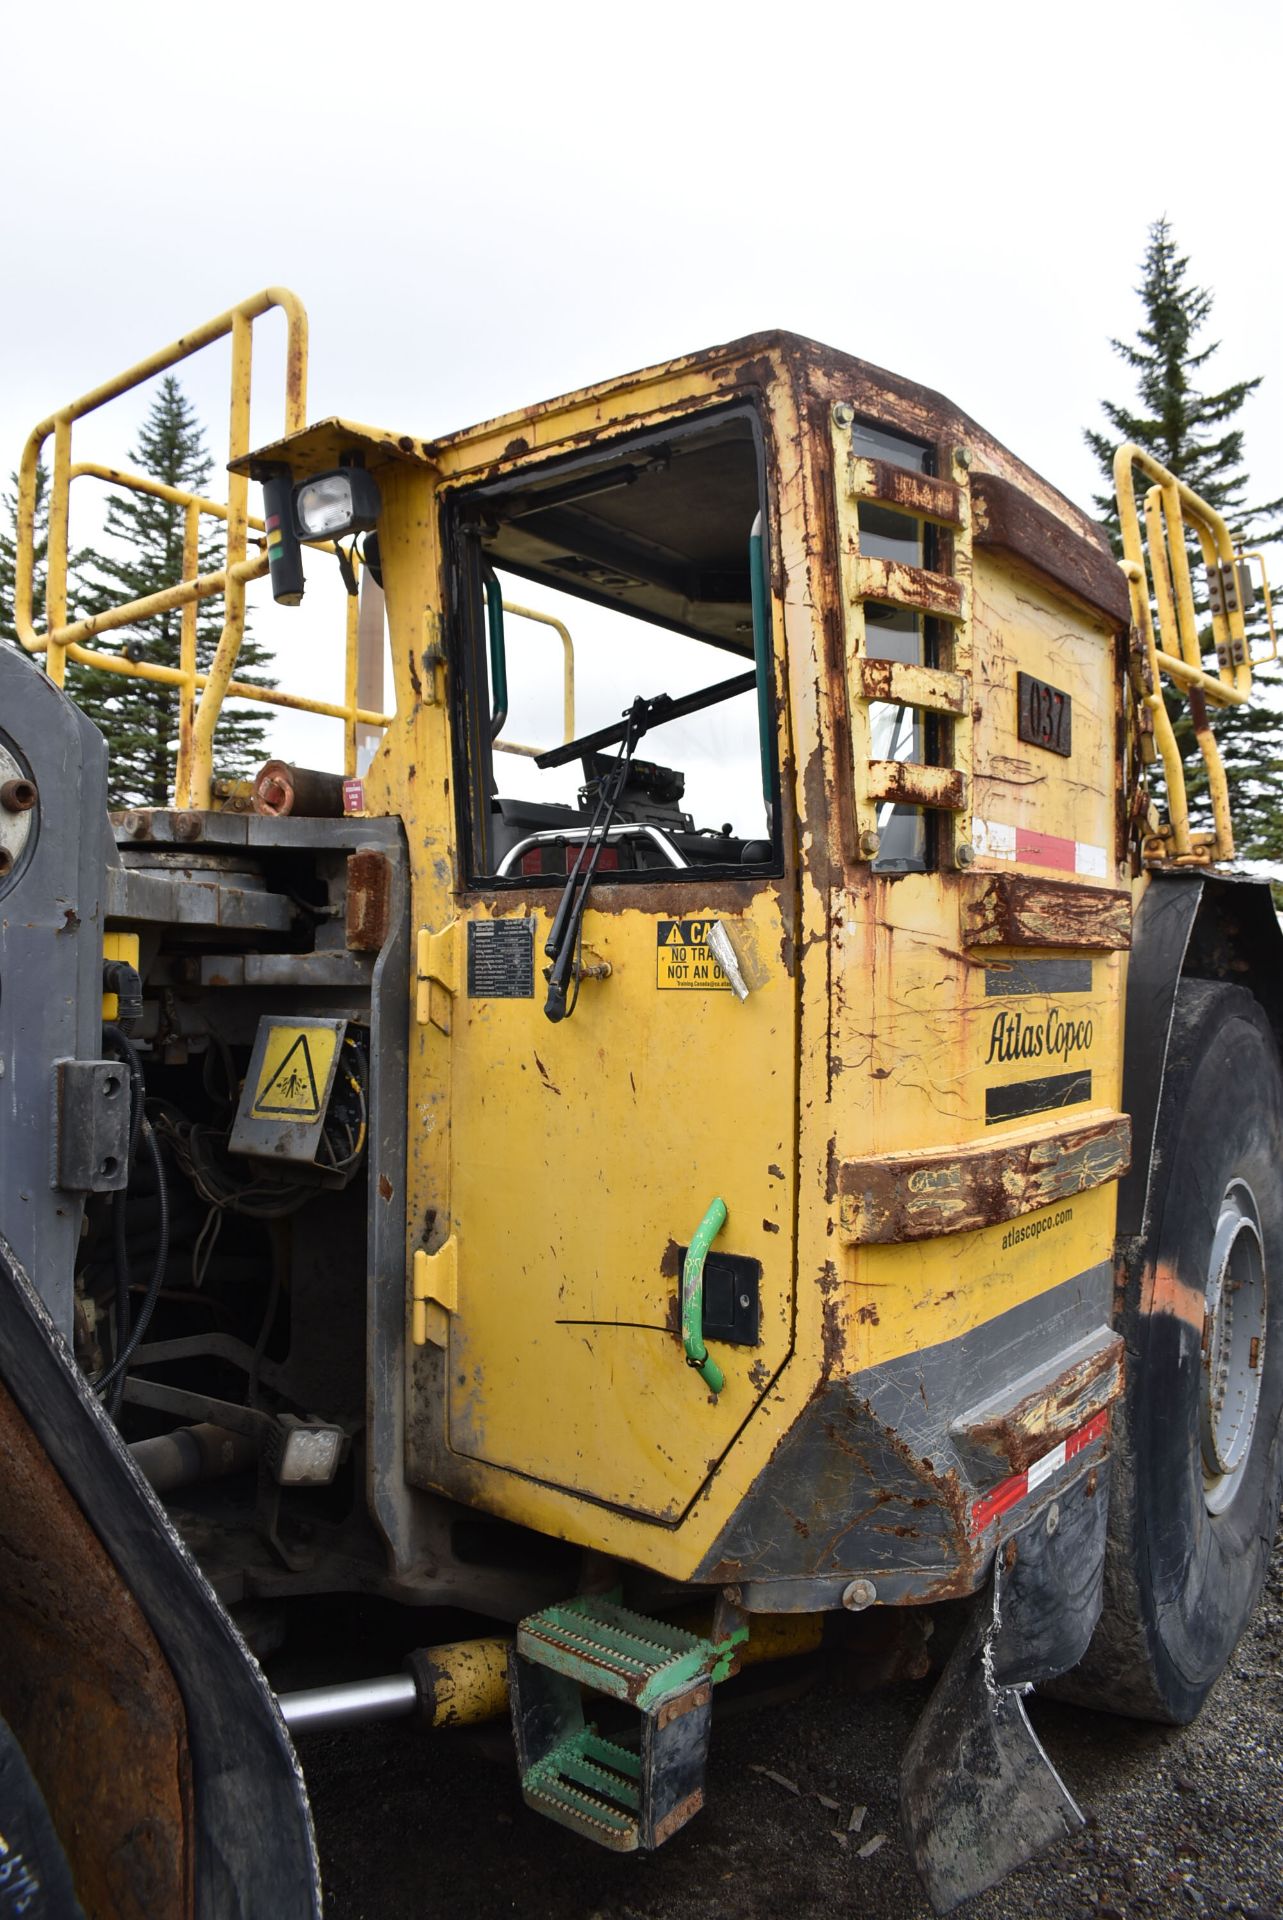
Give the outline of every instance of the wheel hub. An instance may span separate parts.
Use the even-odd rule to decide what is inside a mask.
[[[1256,1201],[1245,1181],[1231,1181],[1223,1196],[1208,1262],[1201,1360],[1200,1425],[1205,1505],[1212,1514],[1223,1511],[1233,1499],[1248,1458],[1260,1400],[1266,1332],[1266,1291],[1263,1246]]]

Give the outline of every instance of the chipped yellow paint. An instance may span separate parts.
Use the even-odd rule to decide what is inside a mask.
[[[1124,952],[1093,952],[1087,992],[987,996],[986,974],[1044,954],[967,950],[962,935],[963,872],[883,877],[849,861],[851,734],[842,691],[848,612],[835,551],[828,395],[816,374],[806,395],[781,347],[655,369],[428,445],[329,423],[275,451],[296,467],[333,462],[349,430],[382,489],[381,546],[399,706],[365,781],[366,810],[403,817],[412,866],[412,924],[417,934],[408,1113],[406,1469],[410,1482],[682,1579],[695,1570],[822,1383],[964,1333],[1110,1256],[1115,1204],[1113,1184],[987,1227],[903,1246],[844,1243],[835,1161],[992,1144],[1033,1124],[988,1117],[985,1092],[1033,1077],[1037,1065],[994,1033],[1002,1013],[1042,1026],[1071,1014],[1077,1037],[1056,1069],[1091,1073],[1091,1097],[1064,1110],[1067,1126],[1118,1112]],[[443,493],[624,431],[653,426],[747,392],[760,404],[766,437],[785,834],[796,876],[727,905],[658,886],[616,910],[601,889],[586,917],[586,946],[611,974],[585,982],[575,1020],[551,1027],[532,1001],[469,1000],[465,983],[468,922],[534,912],[538,966],[550,896],[469,893],[458,870],[439,529]],[[976,816],[1097,846],[1105,871],[1069,883],[1119,888],[1115,641],[1104,622],[986,549],[967,581],[967,647],[941,669],[900,679],[949,713]],[[730,1209],[718,1246],[763,1261],[764,1347],[717,1349],[728,1385],[713,1397],[684,1364],[675,1330],[674,1243],[685,1243],[715,1193]],[[658,992],[657,918],[725,917],[753,992]],[[1014,719],[1018,669],[1058,685],[1074,699],[1075,755],[1070,763],[1018,744]],[[430,1260],[455,1239],[458,1285],[449,1308],[429,1295]],[[1039,871],[980,854],[968,872]],[[1007,454],[988,445],[989,467],[1019,478]]]

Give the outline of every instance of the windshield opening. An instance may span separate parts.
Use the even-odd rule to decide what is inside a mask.
[[[640,700],[646,707],[596,867],[599,881],[662,868],[670,880],[692,873],[774,869],[776,780],[760,446],[753,416],[740,409],[620,444],[588,461],[556,464],[456,496],[449,506],[454,648],[462,664],[461,784],[466,795],[470,872],[474,879],[565,881],[624,745],[624,716]]]

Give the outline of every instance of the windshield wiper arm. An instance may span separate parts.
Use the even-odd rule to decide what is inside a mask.
[[[664,693],[640,703],[647,711],[641,731],[687,716],[753,689],[758,682],[755,669],[685,695],[674,698]],[[620,721],[535,756],[534,765],[542,770],[556,768],[584,755],[624,741],[636,703]]]
[[[545,954],[551,962],[544,1015],[554,1023],[571,1016],[577,1003],[580,980],[578,960],[582,942],[583,919],[591,884],[627,779],[628,771],[637,742],[655,721],[655,710],[667,704],[667,695],[651,701],[638,697],[624,715],[621,751],[615,763],[599,783],[597,805],[588,830],[563,891],[545,945]],[[568,985],[573,976],[574,989],[567,1005]]]

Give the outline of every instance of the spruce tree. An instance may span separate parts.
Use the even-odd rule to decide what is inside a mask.
[[[17,548],[17,504],[18,478],[15,473],[10,479],[10,491],[3,496],[5,527],[0,533],[0,640],[19,645],[15,621],[15,603]],[[45,575],[48,541],[48,472],[42,463],[37,469],[32,609],[33,622],[38,632],[43,628],[45,605]]]
[[[110,757],[110,792],[113,806],[162,806],[172,798],[179,733],[179,692],[174,686],[86,669],[75,669],[68,689],[107,737]],[[81,557],[80,596],[88,613],[149,595],[183,578],[185,508],[144,494],[123,491],[112,495],[106,510],[104,546]],[[206,495],[212,467],[202,426],[176,379],[164,377],[130,456],[136,471],[179,489]],[[119,649],[131,657],[177,668],[180,663],[181,611],[176,609],[101,636],[92,643],[97,649]],[[263,756],[264,722],[257,714],[224,707],[216,738],[217,772],[242,776]],[[223,626],[221,597],[198,605],[197,660],[201,669],[209,668]],[[208,573],[221,568],[225,551],[221,524],[204,517],[198,571]],[[242,642],[234,677],[265,685],[273,684],[258,671],[268,656],[247,634]]]
[[[1283,499],[1251,505],[1251,482],[1243,461],[1243,429],[1236,423],[1245,403],[1261,384],[1261,376],[1236,381],[1218,391],[1203,392],[1204,371],[1220,344],[1201,340],[1213,306],[1213,293],[1188,281],[1189,258],[1179,254],[1166,217],[1151,225],[1138,293],[1146,316],[1133,341],[1114,340],[1110,343],[1135,376],[1139,411],[1105,400],[1102,407],[1112,433],[1087,430],[1084,437],[1109,480],[1111,491],[1094,499],[1121,554],[1117,508],[1112,489],[1112,459],[1118,443],[1134,440],[1223,515],[1237,547],[1262,548],[1283,538]],[[1256,672],[1251,704],[1245,709],[1212,709],[1212,721],[1226,772],[1239,857],[1283,860],[1283,718],[1280,713],[1283,676],[1276,665]],[[1201,829],[1211,826],[1207,784],[1185,701],[1167,687],[1165,692],[1185,770],[1192,825]],[[1190,569],[1207,665],[1212,642],[1201,553],[1191,544]],[[1247,617],[1253,654],[1258,653],[1267,626],[1259,604]],[[1283,612],[1283,597],[1275,594],[1276,624]],[[1161,766],[1153,771],[1161,787]]]

